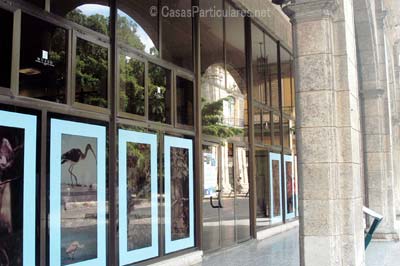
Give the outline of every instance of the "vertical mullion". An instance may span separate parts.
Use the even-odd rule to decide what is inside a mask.
[[[278,70],[278,88],[279,110],[279,120],[280,134],[281,158],[281,189],[282,209],[282,214],[281,212],[283,224],[284,223],[286,222],[286,213],[285,194],[286,189],[285,186],[284,166],[285,167],[284,161],[283,128],[283,110],[282,83],[281,66],[280,45],[280,41],[278,41],[277,44],[277,48]]]
[[[48,131],[47,110],[43,110],[41,115],[40,142],[41,147],[40,154],[40,162],[41,160],[40,169],[40,189],[39,193],[40,201],[39,205],[40,211],[40,222],[39,220],[40,232],[39,238],[40,244],[40,257],[39,266],[46,266],[47,264],[47,236],[47,194],[48,196],[47,189],[47,137]]]
[[[12,52],[12,58],[11,81],[11,85],[10,83],[11,90],[14,95],[18,95],[19,93],[19,79],[20,57],[20,49],[22,25],[21,24],[22,17],[22,13],[21,9],[19,9],[14,12],[13,21],[13,29]]]
[[[249,159],[248,157],[249,171],[248,169],[250,191],[249,195],[250,209],[250,234],[253,238],[257,238],[256,225],[256,191],[255,168],[255,158],[254,135],[254,114],[253,97],[252,62],[252,46],[251,25],[251,21],[250,17],[245,17],[245,47],[247,76],[248,98],[248,122],[249,131],[248,135],[249,141]],[[261,108],[261,133],[262,131],[262,114],[263,112]]]
[[[116,98],[118,97],[118,93],[116,89],[117,82],[116,81],[117,74],[116,69],[118,58],[116,40],[116,30],[117,8],[117,0],[110,0],[110,39],[111,59],[110,65],[111,73],[110,77],[111,91],[109,98],[110,102],[109,106],[111,111],[109,127],[109,201],[109,231],[108,242],[109,244],[108,265],[118,265],[119,263],[117,251],[119,250],[117,241],[116,241],[118,232],[116,223],[117,217],[117,209],[118,205],[116,199],[116,189],[118,188],[117,179],[117,166],[114,159],[117,155],[117,111]]]
[[[192,20],[193,52],[195,80],[194,85],[194,105],[195,109],[194,116],[195,122],[194,126],[195,130],[195,165],[195,181],[194,185],[195,189],[195,236],[196,245],[199,249],[203,249],[203,239],[202,235],[203,229],[203,207],[202,202],[203,194],[203,179],[202,134],[201,100],[201,65],[200,26],[200,16],[196,13]],[[199,6],[199,0],[192,0],[192,6]]]

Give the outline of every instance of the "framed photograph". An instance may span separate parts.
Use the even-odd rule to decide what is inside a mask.
[[[165,190],[165,252],[169,253],[184,249],[189,248],[194,246],[194,205],[193,182],[193,140],[174,137],[165,136],[164,141],[164,168],[165,178],[164,182]]]
[[[36,166],[37,121],[37,116],[0,110],[0,265],[26,265],[24,266],[36,265]]]
[[[282,208],[281,185],[281,155],[274,153],[270,153],[269,163],[270,167],[270,188],[271,194],[270,192],[271,215],[271,223],[282,222]]]
[[[50,266],[62,265],[93,266],[106,265],[106,184],[105,180],[106,164],[106,128],[102,126],[81,123],[55,119],[51,119],[50,154]]]
[[[158,192],[157,143],[157,135],[119,129],[119,243],[120,265],[125,265],[144,260],[158,256]]]
[[[294,171],[293,157],[289,155],[284,155],[284,173],[285,193],[286,219],[291,219],[295,217],[295,210],[296,206],[295,201],[296,196],[295,192],[295,188]]]

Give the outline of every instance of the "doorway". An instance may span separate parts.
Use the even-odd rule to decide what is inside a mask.
[[[250,239],[249,193],[248,158],[248,149],[244,146],[233,143],[225,143],[221,144],[211,143],[203,144],[203,179],[204,183],[203,196],[203,251],[211,251],[230,246]]]

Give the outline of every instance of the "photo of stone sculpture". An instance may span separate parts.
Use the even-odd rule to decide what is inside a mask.
[[[97,258],[97,153],[97,139],[95,138],[73,135],[63,134],[61,142],[61,194],[61,265],[66,265]]]
[[[151,212],[151,160],[150,154],[151,145],[147,144],[127,143],[127,201],[128,211],[127,216],[128,232],[128,250],[133,250],[148,247],[152,245],[152,236],[151,234],[152,230],[151,223],[152,219]]]
[[[189,153],[188,149],[182,148],[178,148],[172,147],[171,150],[171,197],[171,222],[172,220],[171,229],[172,235],[171,239],[176,240],[189,237],[189,167]]]
[[[22,245],[23,211],[23,203],[24,149],[24,129],[10,127],[0,126],[0,266],[22,265]]]

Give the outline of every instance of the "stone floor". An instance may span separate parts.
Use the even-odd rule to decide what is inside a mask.
[[[260,241],[253,240],[241,245],[214,253],[206,254],[202,263],[196,266],[222,266],[226,265],[233,266],[253,266],[257,265],[270,266],[299,266],[298,232],[297,228],[266,240]],[[366,266],[400,266],[400,242],[372,242],[366,253]]]

